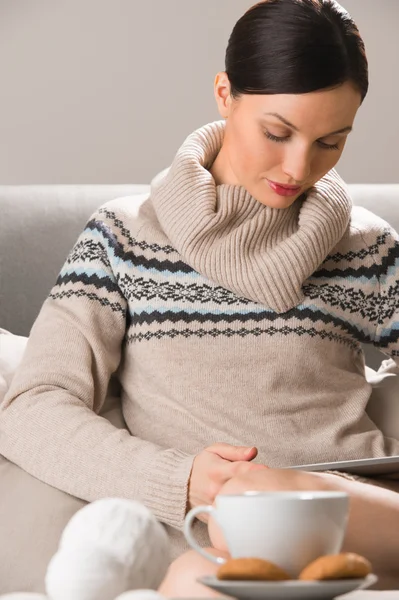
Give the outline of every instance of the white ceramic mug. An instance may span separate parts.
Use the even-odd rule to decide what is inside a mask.
[[[242,494],[232,495],[218,495],[215,500],[215,506],[207,505],[195,507],[186,516],[184,527],[184,534],[190,546],[206,558],[218,564],[223,564],[226,559],[211,555],[198,545],[192,534],[191,527],[194,518],[201,513],[207,513],[213,517],[221,529],[229,552],[233,558],[254,557],[271,561],[287,571],[293,577],[297,577],[304,567],[321,555],[340,553],[343,542],[349,513],[349,497],[345,492],[322,491],[253,492],[249,491]]]

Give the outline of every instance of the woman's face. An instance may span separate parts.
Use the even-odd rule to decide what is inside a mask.
[[[286,208],[335,166],[341,155],[361,101],[360,93],[348,82],[334,89],[295,95],[253,95],[245,94],[234,100],[230,93],[230,86],[226,73],[219,73],[215,81],[215,93],[221,117],[227,118],[223,145],[210,171],[218,184],[223,183],[243,185],[250,194],[265,205],[277,208]],[[291,190],[278,186],[291,186]]]

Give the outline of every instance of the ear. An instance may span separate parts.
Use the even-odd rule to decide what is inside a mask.
[[[232,102],[231,92],[231,88],[229,80],[226,72],[220,72],[215,76],[214,87],[214,93],[218,109],[220,114],[222,118],[227,118],[230,114]]]

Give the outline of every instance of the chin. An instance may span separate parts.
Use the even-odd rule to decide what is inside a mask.
[[[290,207],[297,199],[301,195],[290,197],[284,197],[273,193],[274,194],[265,194],[261,195],[259,194],[254,196],[260,203],[271,208],[284,209]]]

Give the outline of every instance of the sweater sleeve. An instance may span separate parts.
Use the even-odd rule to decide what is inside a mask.
[[[25,354],[0,409],[0,453],[43,482],[87,501],[109,496],[130,498],[143,502],[161,522],[181,530],[186,512],[187,488],[194,457],[176,449],[164,448],[133,436],[125,429],[118,429],[98,414],[105,400],[109,381],[121,361],[126,324],[127,303],[118,285],[115,266],[118,260],[119,243],[116,236],[105,222],[100,209],[90,220],[72,250],[32,329]]]
[[[376,347],[399,364],[399,234],[390,227],[388,225],[379,237],[377,243],[381,244],[383,251],[379,257],[377,268],[378,270],[378,291],[375,314],[376,322],[375,337],[373,342]]]

